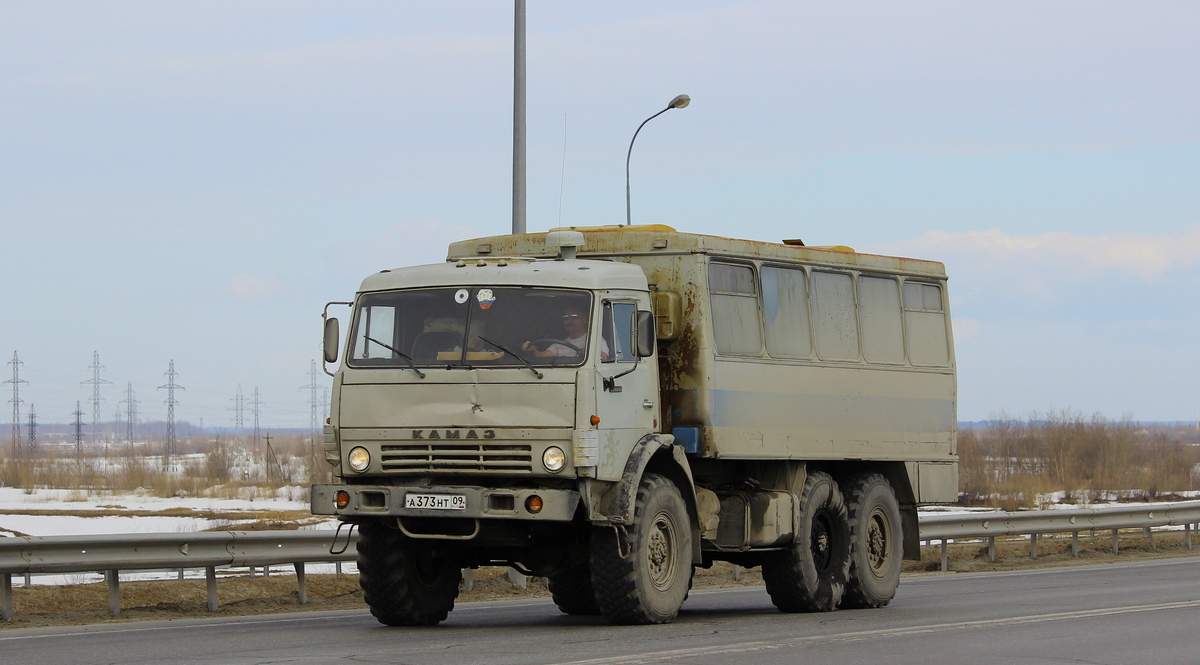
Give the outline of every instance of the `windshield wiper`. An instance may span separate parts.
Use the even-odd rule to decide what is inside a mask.
[[[409,368],[413,370],[422,379],[426,378],[426,375],[417,368],[411,358],[402,352],[384,343],[374,339],[368,336],[364,336],[367,341],[373,342],[396,354],[408,363]]]
[[[533,372],[538,379],[544,379],[543,374],[536,369],[529,361],[507,348],[478,335],[478,339],[520,360],[529,370]]]

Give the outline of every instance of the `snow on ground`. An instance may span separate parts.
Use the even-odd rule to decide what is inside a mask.
[[[260,489],[255,493],[243,491],[244,498],[230,499],[202,497],[156,497],[144,492],[120,493],[95,493],[76,490],[25,490],[7,487],[0,488],[0,537],[12,535],[16,532],[34,536],[89,535],[164,532],[192,532],[218,528],[238,529],[238,525],[252,522],[261,511],[308,511],[307,487],[287,486],[267,497]],[[71,514],[86,511],[129,511],[162,513],[173,509],[187,509],[198,512],[246,513],[245,519],[210,519],[192,516],[152,515],[111,515],[84,517]],[[336,528],[336,521],[330,520],[312,524],[306,528]],[[59,515],[25,515],[13,513],[30,510],[63,513]]]

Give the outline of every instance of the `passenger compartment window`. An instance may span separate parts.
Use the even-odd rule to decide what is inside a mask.
[[[809,358],[812,350],[808,309],[808,290],[804,270],[763,266],[760,272],[762,285],[764,330],[767,353],[773,357],[790,358]]]
[[[863,355],[868,362],[879,363],[900,364],[904,362],[903,328],[902,323],[899,284],[895,278],[860,276],[858,291],[859,319],[862,333]]]
[[[715,342],[717,353],[743,355],[762,355],[762,338],[758,304],[753,271],[749,266],[727,264],[712,262],[709,266],[708,274]]]
[[[942,291],[939,285],[916,282],[904,282],[904,316],[907,335],[909,360],[913,365],[945,367],[949,365],[949,351]]]
[[[824,360],[858,360],[860,356],[853,283],[850,274],[814,271],[812,275],[813,315],[817,356]]]

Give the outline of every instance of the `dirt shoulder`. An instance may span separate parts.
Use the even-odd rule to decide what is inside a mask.
[[[300,605],[295,576],[275,574],[269,577],[231,576],[218,579],[218,612],[207,612],[204,580],[181,580],[121,582],[121,616],[112,618],[107,612],[107,586],[103,583],[57,586],[38,585],[13,588],[15,618],[0,623],[0,630],[9,629],[256,615],[290,612],[366,609],[356,575],[307,575],[306,582],[308,602]],[[1093,537],[1080,534],[1080,557],[1071,556],[1071,537],[1040,538],[1038,558],[1029,558],[1029,539],[998,540],[996,562],[990,562],[986,546],[979,543],[951,544],[948,548],[950,573],[999,571],[1200,556],[1200,541],[1193,550],[1186,549],[1182,533],[1154,533],[1153,545],[1137,531],[1122,532],[1119,554],[1112,554],[1111,532],[1102,532]],[[459,602],[510,600],[547,597],[549,593],[539,578],[532,578],[524,589],[509,582],[506,568],[486,568],[475,571],[472,589],[460,592]],[[738,569],[720,561],[709,569],[698,569],[693,586],[700,589],[763,585],[759,569]],[[905,561],[905,574],[940,571],[940,546],[924,547],[922,561]]]

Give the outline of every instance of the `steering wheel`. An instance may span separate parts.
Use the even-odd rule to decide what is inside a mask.
[[[573,350],[577,356],[582,356],[583,352],[580,348],[570,343],[563,340],[548,338],[540,338],[528,342],[540,350],[544,351],[552,345],[559,344]]]

